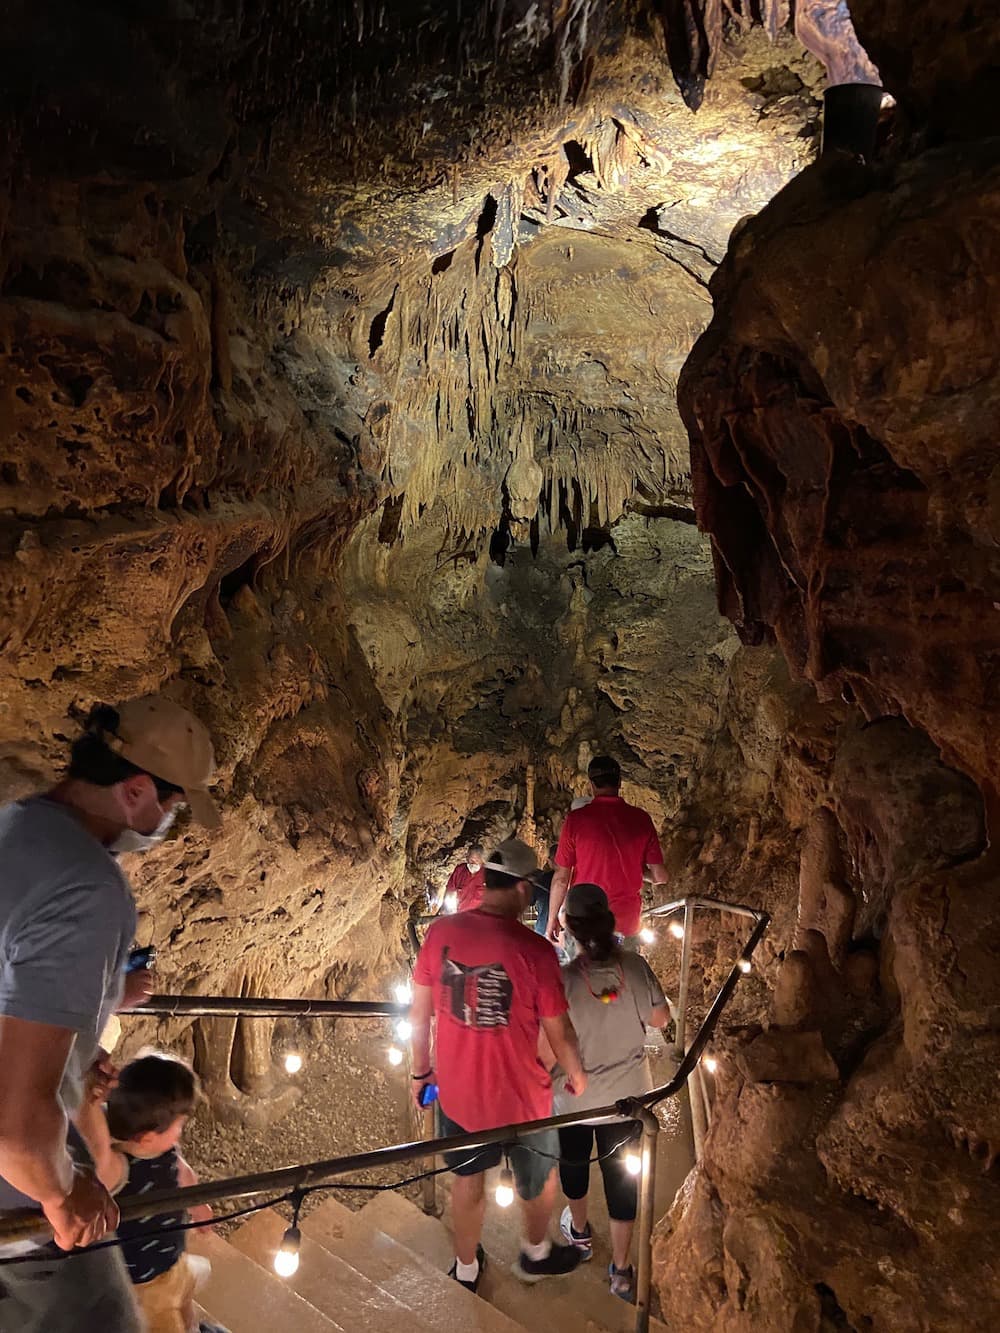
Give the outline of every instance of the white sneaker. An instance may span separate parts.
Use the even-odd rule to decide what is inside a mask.
[[[560,1229],[564,1239],[578,1251],[581,1262],[586,1262],[591,1260],[593,1256],[592,1232],[589,1220],[584,1233],[577,1233],[572,1225],[571,1209],[567,1206],[563,1211],[560,1218]]]

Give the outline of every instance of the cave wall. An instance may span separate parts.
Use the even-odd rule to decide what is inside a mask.
[[[996,17],[973,5],[962,10],[851,4],[858,34],[898,103],[897,137],[871,165],[835,155],[812,165],[736,233],[711,285],[715,315],[680,375],[679,402],[690,437],[695,510],[712,543],[720,606],[742,638],[717,747],[671,853],[679,881],[707,885],[764,905],[775,917],[759,962],[720,1035],[713,1122],[704,1157],[657,1233],[655,1268],[665,1313],[697,1329],[969,1330],[991,1327],[1000,1296],[1000,1270],[989,1242],[1000,1218],[996,1066],[1000,1049],[995,845],[998,563],[996,506],[998,142],[988,89],[995,76]],[[699,943],[705,998],[720,979],[734,941]]]
[[[719,1069],[708,1078],[714,1110],[702,1160],[689,1177],[654,1239],[654,1275],[665,1319],[703,1330],[951,1330],[991,1328],[1000,1274],[991,1241],[998,1214],[996,1088],[997,1030],[995,877],[984,864],[985,826],[982,798],[973,780],[945,764],[927,735],[896,716],[869,722],[842,700],[821,704],[810,684],[790,678],[784,659],[770,647],[738,650],[715,744],[666,853],[673,889],[765,906],[773,918],[750,975],[740,985],[712,1047]],[[702,1013],[727,973],[746,928],[737,918],[713,920],[694,936],[693,1004]],[[677,967],[676,945],[660,944],[657,970],[668,980]]]

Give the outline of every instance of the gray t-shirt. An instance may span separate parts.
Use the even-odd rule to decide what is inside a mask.
[[[561,969],[571,1020],[577,1033],[583,1066],[588,1076],[588,1087],[581,1098],[567,1094],[562,1070],[553,1075],[555,1115],[610,1105],[621,1098],[638,1095],[652,1088],[651,1074],[645,1052],[645,1030],[652,1010],[666,1003],[663,990],[645,960],[636,953],[620,949],[606,964],[591,964],[582,954]],[[603,990],[612,988],[618,990],[618,998],[608,1004],[599,999]]]
[[[0,1014],[68,1029],[77,1034],[59,1094],[68,1111],[79,1105],[82,1077],[94,1058],[102,1031],[121,1000],[126,959],[135,936],[136,910],[129,884],[115,859],[65,806],[41,796],[0,807]],[[0,1178],[0,1210],[26,1206],[33,1202]]]

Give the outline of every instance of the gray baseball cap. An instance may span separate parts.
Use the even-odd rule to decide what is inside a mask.
[[[534,880],[539,868],[538,858],[534,850],[520,838],[512,837],[501,843],[484,863],[483,868],[514,876],[519,880]]]

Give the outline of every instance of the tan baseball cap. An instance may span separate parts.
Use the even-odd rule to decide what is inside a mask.
[[[206,788],[214,777],[215,763],[212,742],[207,728],[188,710],[171,700],[158,695],[151,695],[116,705],[119,718],[116,734],[106,738],[109,747],[142,770],[181,789],[194,819],[205,828],[214,829],[221,826],[221,815]]]

